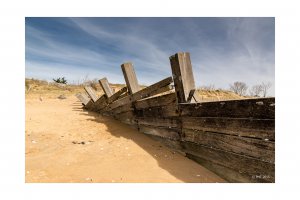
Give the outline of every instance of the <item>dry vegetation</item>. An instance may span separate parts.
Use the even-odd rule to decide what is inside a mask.
[[[203,101],[214,101],[229,100],[240,99],[251,98],[248,96],[241,96],[233,92],[228,90],[218,89],[212,89],[214,90],[199,88],[197,91],[198,95],[200,96],[200,100]]]
[[[98,95],[104,94],[98,82],[94,80],[90,81],[87,81],[83,83],[78,85],[68,84],[62,84],[40,80],[34,79],[25,79],[25,90],[26,98],[31,97],[39,97],[56,98],[60,95],[65,95],[66,97],[69,96],[74,95],[77,93],[85,92],[84,87],[85,85],[89,85],[95,89]],[[112,84],[111,87],[116,90],[116,91],[125,86],[124,84]]]
[[[88,80],[83,83],[78,85],[68,84],[61,84],[34,79],[25,79],[25,90],[26,98],[33,97],[58,98],[58,96],[63,95],[67,97],[73,95],[77,93],[85,92],[84,89],[84,85],[89,85],[95,89],[98,95],[104,94],[97,80]],[[213,87],[198,87],[197,92],[200,97],[201,101],[213,101],[228,100],[239,99],[252,98],[249,96],[241,96],[231,91],[227,90],[220,89],[216,89]],[[117,91],[126,85],[124,84],[111,84],[111,87],[116,91]],[[145,88],[144,84],[141,88]]]

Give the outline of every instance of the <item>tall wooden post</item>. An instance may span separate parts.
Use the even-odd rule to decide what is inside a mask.
[[[179,52],[169,58],[172,70],[173,80],[174,80],[175,90],[177,98],[178,103],[188,103],[192,101],[193,100],[197,101],[197,99],[195,91],[196,90],[195,85],[192,67],[190,58],[190,54],[187,52]]]
[[[133,67],[132,63],[125,63],[121,65],[122,70],[126,83],[128,90],[128,91],[130,95],[140,90],[140,87],[139,87],[137,78]]]
[[[87,104],[90,100],[88,96],[84,94],[79,93],[81,94],[76,94],[76,97],[84,104],[82,105],[87,105]]]
[[[108,82],[107,78],[106,77],[101,79],[100,78],[99,83],[104,92],[108,98],[112,96],[114,93]]]
[[[89,86],[85,86],[84,88],[87,93],[91,98],[93,102],[96,102],[98,99],[96,92]]]

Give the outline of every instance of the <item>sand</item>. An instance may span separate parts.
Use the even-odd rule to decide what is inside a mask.
[[[82,110],[80,102],[73,96],[69,96],[65,99],[35,98],[37,97],[26,98],[26,148],[25,155],[26,159],[25,180],[28,183],[39,182],[73,182],[86,183],[105,182],[107,183],[118,182],[225,182],[224,180],[205,168],[181,154],[171,149],[164,146],[159,142],[154,140],[131,127],[108,117]]]

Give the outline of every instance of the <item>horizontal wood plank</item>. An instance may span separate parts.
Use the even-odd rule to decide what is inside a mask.
[[[161,118],[166,117],[175,117],[179,116],[179,112],[177,108],[176,103],[172,103],[166,106],[163,106],[151,107],[143,109],[137,109],[136,112],[137,117],[154,117],[152,118],[159,117]]]
[[[196,103],[184,104],[178,104],[181,111],[181,116],[204,117],[221,117],[244,118],[268,119],[275,119],[275,98],[260,98],[256,99],[234,100],[225,101],[211,102]]]
[[[243,173],[239,173],[236,169],[229,168],[222,165],[217,164],[210,161],[189,153],[186,153],[186,157],[195,161],[201,165],[202,166],[208,169],[221,177],[227,181],[231,183],[263,183],[267,182],[265,183],[271,182],[264,179],[256,179],[254,174],[251,178],[251,175]]]
[[[208,117],[190,117],[184,116],[180,119],[182,119],[182,127],[186,129],[215,132],[219,133],[223,133],[242,136],[245,137],[261,138],[262,139],[275,140],[275,119],[260,119],[238,118],[230,118]]]
[[[172,103],[174,104],[176,101],[176,97],[175,93],[171,93],[169,94],[163,95],[149,98],[137,101],[136,103],[135,101],[135,107],[136,109],[140,109],[152,107],[159,106],[164,106],[169,104]]]
[[[171,87],[165,87],[167,86],[171,83],[173,82],[172,77],[168,77],[168,78],[162,80],[139,91],[133,94],[132,95],[131,101],[135,101],[152,96],[166,91],[162,91],[161,88],[166,88],[164,89],[169,90],[173,88]]]
[[[112,115],[114,115],[125,112],[132,111],[134,110],[132,104],[125,104],[127,105],[120,106],[116,108],[109,111],[111,114]]]
[[[179,134],[179,130],[174,128],[161,128],[149,126],[147,126],[139,124],[139,131],[144,133],[146,134],[158,136],[164,138],[166,138],[174,140],[179,140],[180,138]]]
[[[83,107],[88,110],[93,110],[94,106],[94,102],[90,99],[88,103]]]
[[[123,93],[127,92],[127,87],[124,87],[122,88],[107,99],[107,102],[110,103],[111,103],[119,98]]]
[[[130,104],[131,102],[131,98],[130,96],[126,96],[123,98],[119,99],[108,105],[108,106],[107,110],[111,110],[116,108],[120,106],[127,105],[125,104]]]
[[[182,145],[187,155],[195,155],[198,159],[194,159],[204,166],[205,162],[200,161],[205,161],[211,165],[217,165],[225,167],[231,169],[236,174],[226,174],[226,172],[217,170],[216,172],[226,177],[227,176],[232,180],[237,180],[233,182],[240,182],[239,177],[244,177],[244,180],[241,182],[275,182],[275,164],[274,164],[256,159],[250,157],[212,148],[211,148],[194,143],[190,142],[182,142]],[[208,166],[206,166],[210,169],[215,169]]]
[[[106,94],[103,94],[102,96],[97,99],[97,101],[93,104],[95,104],[94,106],[94,110],[98,112],[105,107],[106,107],[107,103],[106,100],[107,102],[107,98]]]
[[[137,118],[138,124],[142,125],[146,125],[151,126],[158,127],[175,128],[179,128],[179,119],[177,118],[157,118],[159,117],[153,118],[148,118],[142,117],[144,118]]]
[[[184,136],[183,139],[185,141],[192,142],[209,147],[239,154],[259,159],[266,162],[275,163],[275,143],[270,141],[266,141],[259,139],[248,138],[216,133],[200,131],[195,131],[187,129],[183,129],[182,132]]]
[[[127,111],[129,112],[120,113],[112,116],[116,119],[126,124],[133,125],[138,123],[136,122],[134,113],[131,111]]]

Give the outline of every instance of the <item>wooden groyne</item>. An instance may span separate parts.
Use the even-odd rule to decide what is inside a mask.
[[[137,129],[143,133],[160,140],[169,146],[184,152],[189,157],[227,180],[231,182],[275,182],[275,98],[263,98],[209,102],[200,102],[196,92],[194,77],[189,53],[180,52],[170,57],[172,77],[168,77],[143,89],[140,89],[132,63],[125,63],[120,66],[127,86],[114,93],[109,84],[107,78],[101,78],[99,82],[104,92],[99,98],[91,87],[85,86],[86,94],[78,94],[77,96],[83,104],[85,109],[97,112],[103,115],[110,116]]]

